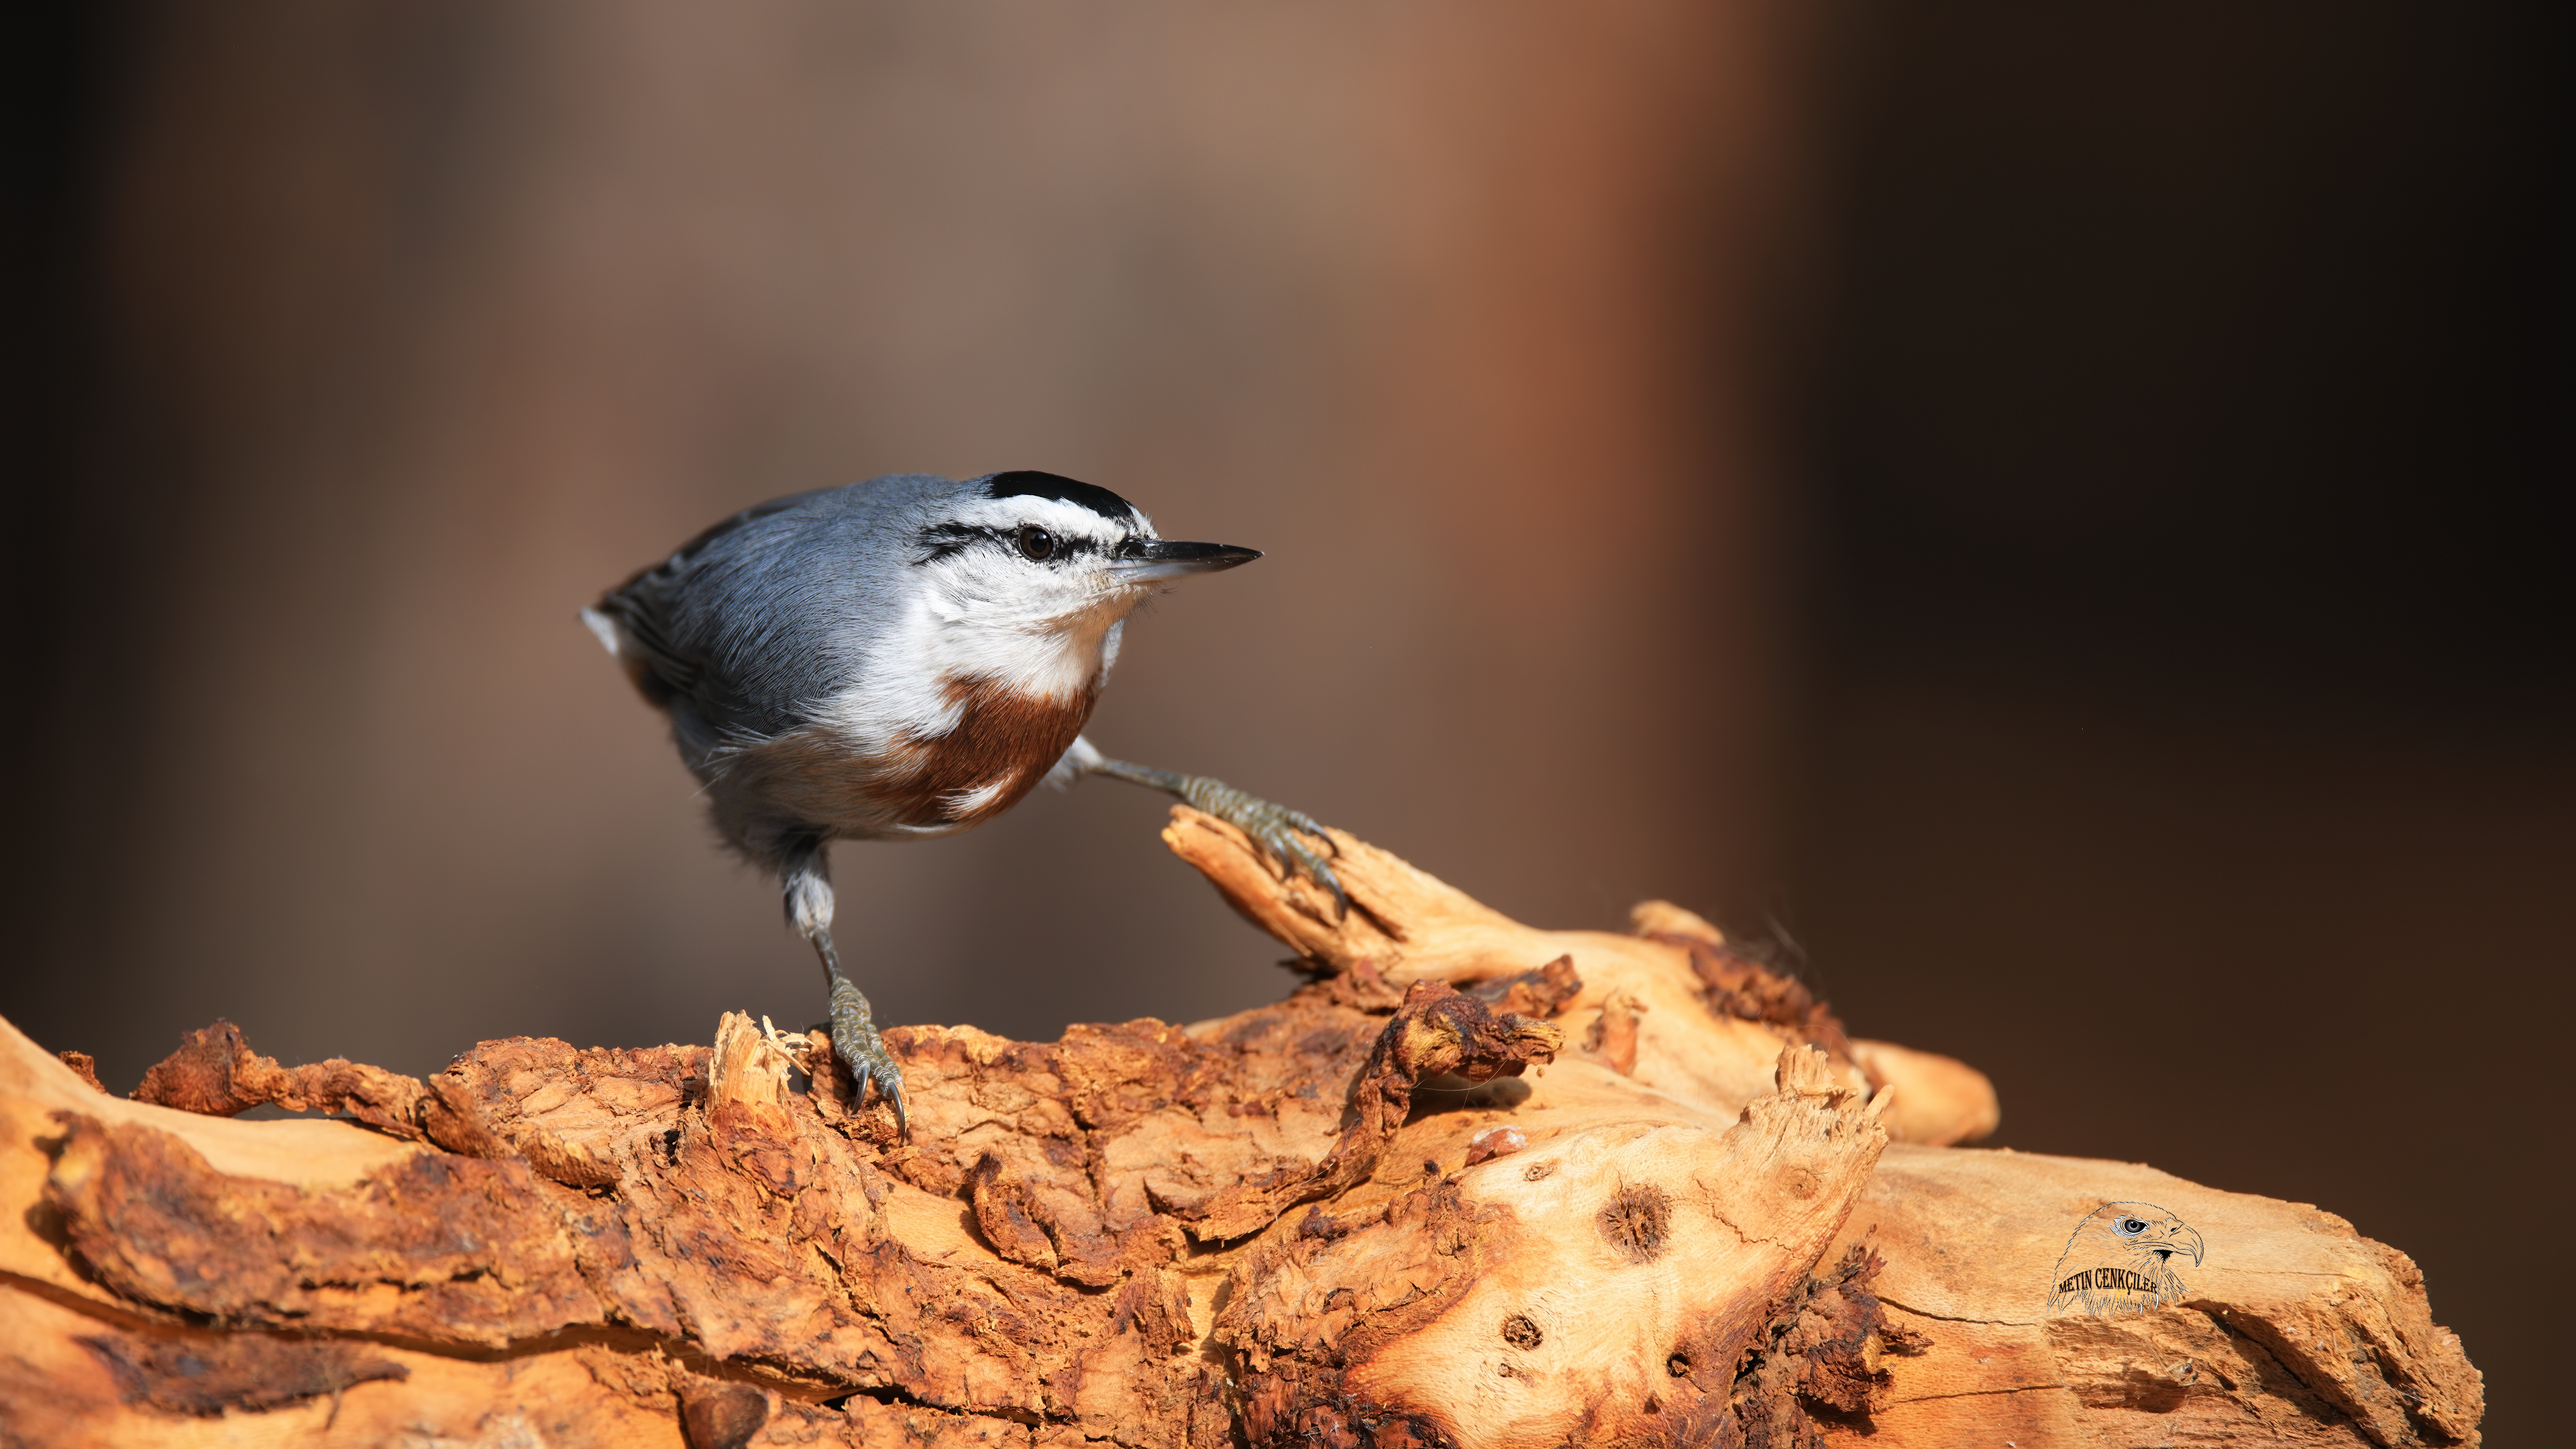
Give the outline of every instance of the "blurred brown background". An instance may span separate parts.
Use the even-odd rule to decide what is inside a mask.
[[[2571,1003],[2563,916],[2576,866],[2563,175],[2545,141],[2562,22],[2503,7],[2292,6],[2070,15],[2055,8],[1638,4],[1116,6],[111,5],[18,12],[7,62],[9,820],[1,1013],[127,1086],[185,1030],[224,1014],[289,1062],[340,1054],[426,1072],[480,1036],[701,1040],[723,1008],[818,1018],[818,981],[765,883],[715,854],[667,743],[572,614],[603,587],[744,502],[884,471],[1049,468],[1124,491],[1171,533],[1264,547],[1261,566],[1184,588],[1138,621],[1092,735],[1113,753],[1218,775],[1353,828],[1534,923],[1607,926],[1649,894],[1793,940],[1854,1029],[1964,1056],[1996,1075],[2014,1147],[2141,1159],[2218,1185],[2321,1203],[2413,1253],[2489,1379],[2499,1443],[2540,1425],[2538,1305],[2576,1284],[2526,1230],[2567,1187],[2552,1043]],[[1160,800],[1100,781],[947,843],[840,848],[843,941],[882,1016],[1050,1037],[1071,1019],[1212,1016],[1278,994],[1277,955],[1159,847]]]

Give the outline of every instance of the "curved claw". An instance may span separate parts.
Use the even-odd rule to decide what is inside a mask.
[[[909,1141],[908,1118],[900,1074],[890,1061],[852,1061],[844,1056],[843,1061],[851,1070],[857,1088],[854,1100],[863,1101],[872,1083],[878,1092],[894,1108],[900,1140]]]
[[[1272,843],[1274,850],[1284,849],[1285,854],[1293,855],[1296,864],[1314,883],[1330,892],[1335,899],[1337,919],[1348,917],[1349,900],[1336,875],[1324,861],[1295,836],[1280,832]],[[1330,845],[1330,837],[1322,837]]]
[[[1335,859],[1340,855],[1338,842],[1320,823],[1301,811],[1282,809],[1281,813],[1286,822],[1300,832],[1322,841]]]

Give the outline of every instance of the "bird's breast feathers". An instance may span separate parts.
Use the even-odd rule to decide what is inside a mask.
[[[942,686],[955,708],[955,725],[939,734],[898,735],[889,751],[888,766],[871,792],[872,802],[908,831],[940,831],[965,828],[1003,812],[1029,792],[1070,747],[1088,720],[1097,696],[1098,681],[1070,696],[1033,694],[1004,681],[951,678]]]

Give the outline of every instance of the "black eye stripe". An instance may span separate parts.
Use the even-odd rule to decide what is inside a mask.
[[[1028,529],[1039,529],[1051,537],[1053,550],[1041,561],[1054,564],[1083,554],[1111,552],[1111,547],[1089,537],[1072,535],[1041,525],[1022,525],[1006,528],[942,522],[924,529],[915,539],[924,551],[915,564],[925,564],[950,558],[971,546],[986,544],[1006,550],[1015,557],[1029,559],[1018,538]]]
[[[938,524],[923,530],[916,541],[924,548],[924,555],[915,562],[925,564],[950,558],[981,539],[985,531],[958,524]]]

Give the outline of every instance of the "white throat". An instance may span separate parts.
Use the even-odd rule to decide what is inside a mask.
[[[1014,609],[971,589],[946,588],[944,580],[921,593],[870,650],[858,684],[831,703],[826,713],[842,732],[873,753],[899,739],[943,736],[955,728],[962,712],[960,684],[989,682],[1030,698],[1072,703],[1097,691],[1115,664],[1125,617],[1139,600],[1125,591],[1103,593],[1071,609],[1049,613],[1031,604]]]

